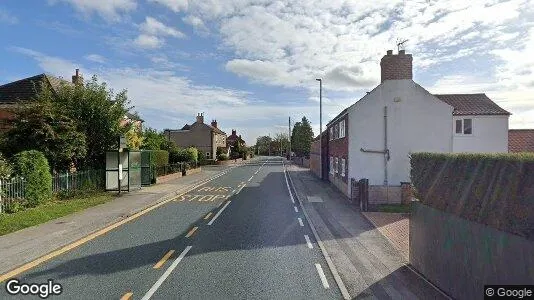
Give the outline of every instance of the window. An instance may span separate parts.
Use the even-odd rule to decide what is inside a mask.
[[[336,139],[339,138],[339,123],[336,123],[334,129],[335,127],[334,132],[334,136]]]
[[[330,174],[332,174],[333,176],[334,172],[334,168],[333,157],[330,157]]]
[[[455,121],[455,133],[461,135],[471,135],[473,132],[473,123],[472,119],[459,119]]]
[[[340,131],[339,136],[339,138],[344,138],[345,136],[345,120],[343,120],[338,124],[340,124],[339,127]]]
[[[336,157],[334,161],[334,168],[335,174],[338,174],[338,165],[339,167],[338,162],[338,158]]]
[[[333,140],[333,127],[330,127],[329,132],[330,130],[329,138],[330,136],[329,140]]]
[[[206,158],[209,159],[211,154],[209,151],[207,152],[206,153]]]
[[[346,162],[344,158],[342,158],[341,161],[341,176],[344,177],[345,177],[345,174]]]

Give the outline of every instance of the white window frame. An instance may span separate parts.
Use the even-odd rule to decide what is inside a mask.
[[[335,131],[334,129],[335,137],[337,140],[339,137],[339,123],[336,123],[335,126]]]
[[[334,160],[332,156],[330,156],[330,174],[333,175],[334,173]]]
[[[343,121],[340,121],[339,126],[340,129],[339,134],[339,138],[344,138],[345,136],[345,120],[341,120]]]
[[[330,133],[329,136],[329,140],[333,140],[334,137],[333,132],[333,127],[330,127],[329,132]]]
[[[338,170],[339,164],[338,157],[335,157],[334,160],[334,173],[337,174],[338,174]]]
[[[345,175],[346,162],[345,158],[342,158],[341,161],[341,176],[344,177],[345,177],[346,173]]]
[[[469,136],[473,135],[474,129],[474,119],[472,118],[459,118],[461,119],[456,119],[454,122],[454,134],[460,136]],[[471,133],[465,133],[466,129],[465,121],[467,120],[470,120],[471,124]],[[458,121],[460,121],[461,133],[458,133],[457,130],[458,129],[457,127]]]

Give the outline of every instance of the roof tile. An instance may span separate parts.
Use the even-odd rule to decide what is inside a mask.
[[[454,107],[453,115],[510,115],[510,113],[499,106],[484,94],[480,93],[478,94],[435,94],[436,97],[446,103]]]
[[[534,152],[534,129],[513,129],[508,131],[508,142],[509,152]]]

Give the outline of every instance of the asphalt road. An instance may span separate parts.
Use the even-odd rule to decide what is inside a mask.
[[[292,203],[286,182],[281,158],[261,158],[232,169],[224,175],[148,213],[19,276],[21,283],[46,283],[49,278],[62,285],[63,293],[51,299],[139,299],[341,299],[341,295],[298,205]],[[19,299],[23,296],[10,296],[3,288],[0,292],[0,299]]]

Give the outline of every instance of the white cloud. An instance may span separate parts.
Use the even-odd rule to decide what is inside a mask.
[[[106,60],[103,56],[96,54],[91,54],[84,56],[84,58],[89,61],[98,63],[102,64],[106,62]]]
[[[179,38],[181,38],[185,36],[183,33],[176,29],[168,26],[162,23],[154,18],[150,17],[146,17],[145,22],[140,25],[140,29],[143,33],[155,36],[169,36]]]
[[[164,44],[164,40],[159,38],[158,37],[144,34],[140,34],[134,41],[134,43],[138,46],[142,48],[151,49],[159,48]]]
[[[136,0],[49,0],[49,3],[54,4],[58,2],[63,2],[67,3],[71,5],[77,10],[87,16],[91,15],[92,13],[96,13],[108,21],[118,21],[120,18],[122,13],[127,13],[131,11],[136,9],[137,5]]]
[[[152,17],[146,17],[144,22],[139,25],[140,33],[138,37],[134,40],[134,44],[142,48],[153,49],[162,47],[165,43],[164,37],[167,36],[178,38],[182,38],[186,36],[183,33],[176,29],[166,25]]]
[[[149,0],[149,2],[157,3],[166,6],[175,12],[179,12],[183,10],[187,10],[188,6],[188,0]]]
[[[12,15],[7,11],[3,9],[0,8],[0,23],[3,23],[11,25],[17,24],[19,21],[17,17]]]
[[[204,35],[208,33],[209,31],[203,20],[199,17],[194,15],[189,15],[181,19],[185,22],[185,23],[191,25],[196,30],[200,33]]]

